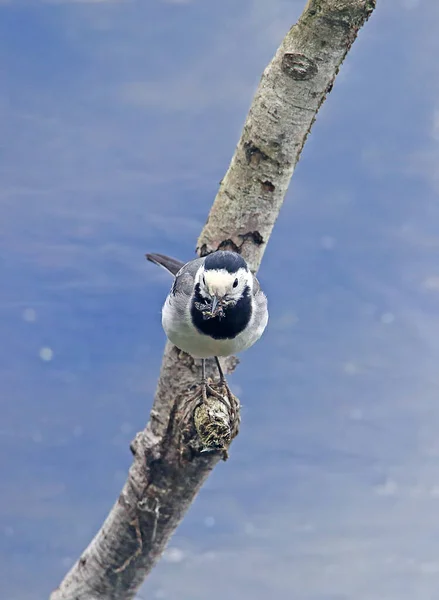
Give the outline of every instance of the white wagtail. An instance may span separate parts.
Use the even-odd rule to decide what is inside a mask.
[[[148,260],[164,268],[176,277],[162,309],[162,324],[167,337],[176,347],[194,357],[202,359],[202,384],[205,390],[213,391],[207,383],[205,372],[205,359],[214,356],[219,373],[221,384],[230,392],[224,377],[218,358],[232,355],[248,349],[260,338],[266,327],[268,320],[267,298],[261,289],[257,278],[253,275],[244,259],[237,253],[229,251],[217,251],[202,258],[198,258],[185,263],[161,254],[146,254]]]

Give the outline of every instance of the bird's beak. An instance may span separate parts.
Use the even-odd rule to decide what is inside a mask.
[[[211,305],[210,310],[211,314],[214,316],[216,315],[216,311],[219,302],[217,296],[213,296]]]

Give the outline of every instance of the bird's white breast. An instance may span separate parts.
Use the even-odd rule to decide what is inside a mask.
[[[255,316],[253,311],[252,317],[246,329],[232,339],[224,339],[218,340],[200,333],[194,326],[190,316],[189,305],[179,308],[176,304],[177,298],[169,295],[162,309],[162,325],[169,340],[177,347],[195,358],[207,358],[215,356],[229,356],[244,351],[253,345],[261,336],[267,324],[268,314],[266,310],[257,324],[254,320]]]

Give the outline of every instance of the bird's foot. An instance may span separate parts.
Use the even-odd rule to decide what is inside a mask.
[[[201,451],[210,451],[216,449],[222,451],[223,460],[227,460],[228,456],[228,448],[231,442],[239,432],[240,418],[239,413],[240,404],[238,399],[234,396],[224,378],[220,378],[222,379],[217,383],[206,381],[201,382],[203,402],[195,414],[195,420],[196,428],[200,438],[203,442],[204,449]]]
[[[223,395],[215,388],[220,387],[216,384],[206,381],[201,382],[203,398],[203,401],[207,402],[207,397],[209,396],[217,399],[224,404],[228,403],[227,402]]]
[[[181,409],[180,420],[182,428],[181,432],[184,437],[190,434],[189,423],[194,423],[199,444],[201,442],[201,452],[220,451],[225,461],[229,455],[227,451],[231,441],[238,433],[240,421],[239,414],[239,400],[233,395],[225,381],[213,382],[209,380],[200,382],[196,387],[193,394],[185,401]]]
[[[229,418],[231,431],[231,440],[238,434],[240,421],[239,411],[240,405],[239,400],[234,396],[229,387],[224,377],[217,383],[202,382],[203,402],[207,402],[207,397],[209,396],[215,398],[225,406]]]
[[[222,388],[224,392],[222,396],[224,400],[224,393],[228,400],[228,408],[229,416],[231,424],[231,434],[232,439],[237,435],[239,431],[240,419],[240,403],[237,397],[232,393],[226,380],[221,378],[219,384]]]

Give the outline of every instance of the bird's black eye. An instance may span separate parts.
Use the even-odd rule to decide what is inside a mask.
[[[236,278],[233,283],[233,288],[236,288],[238,285],[238,278]]]

